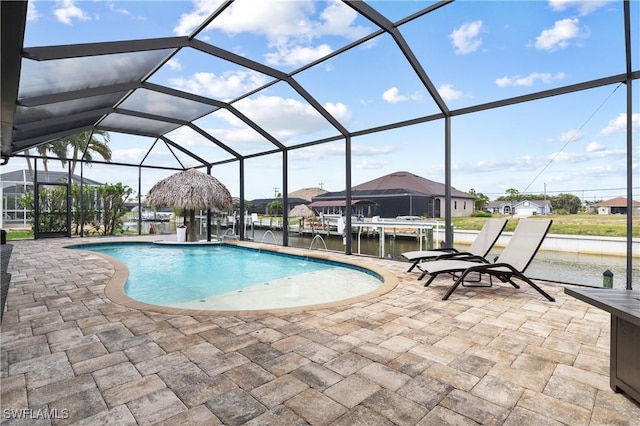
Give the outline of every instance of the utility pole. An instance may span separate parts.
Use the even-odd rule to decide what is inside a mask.
[[[273,187],[274,193],[274,198],[277,198],[278,196],[279,187]]]

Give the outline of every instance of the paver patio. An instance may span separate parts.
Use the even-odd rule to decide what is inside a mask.
[[[622,394],[616,394],[609,388],[609,314],[565,295],[561,285],[541,282],[540,286],[557,300],[551,304],[526,285],[519,290],[502,285],[489,289],[459,288],[447,302],[440,299],[449,281],[441,277],[425,290],[403,262],[379,259],[366,260],[397,275],[400,284],[389,293],[347,306],[307,310],[299,312],[240,315],[173,315],[143,311],[116,304],[107,298],[103,289],[115,270],[107,260],[63,247],[70,239],[16,241],[8,270],[13,276],[1,329],[1,390],[2,424],[103,425],[163,424],[170,425],[436,425],[440,424],[533,425],[640,425],[640,407]],[[345,255],[332,252],[331,258],[344,259]]]

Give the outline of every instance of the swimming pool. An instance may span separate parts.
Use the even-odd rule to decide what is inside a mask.
[[[227,244],[213,245],[165,245],[135,242],[119,242],[75,245],[69,248],[88,250],[105,255],[122,263],[128,271],[128,277],[122,288],[125,297],[149,305],[181,310],[233,311],[288,309],[346,301],[377,292],[386,284],[382,275],[361,266],[312,257],[267,251]]]

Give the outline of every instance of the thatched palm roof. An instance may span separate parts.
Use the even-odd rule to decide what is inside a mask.
[[[289,212],[289,216],[292,217],[301,217],[306,218],[315,216],[313,209],[312,209],[306,205],[302,204],[296,206]]]
[[[156,183],[150,190],[146,198],[146,202],[153,207],[160,207],[164,206],[177,207],[189,210],[208,209],[215,209],[213,208],[225,209],[230,208],[232,204],[232,199],[227,187],[214,177],[206,174],[194,169],[190,169],[170,176]]]

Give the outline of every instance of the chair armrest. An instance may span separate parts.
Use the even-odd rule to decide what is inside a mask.
[[[456,249],[454,248],[434,248],[436,249],[431,249],[428,251],[436,251],[448,253],[456,253],[460,252]]]
[[[444,254],[437,257],[435,260],[460,260],[476,262],[481,263],[491,263],[483,257],[467,252],[458,252],[456,253]]]

